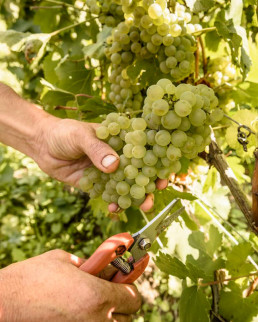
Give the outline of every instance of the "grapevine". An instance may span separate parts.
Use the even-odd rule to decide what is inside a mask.
[[[142,309],[133,318],[134,322],[152,321],[179,322],[212,321],[253,322],[257,313],[257,236],[257,166],[258,120],[257,45],[258,41],[257,8],[255,1],[171,0],[49,0],[29,1],[3,0],[0,9],[0,81],[8,84],[21,96],[39,105],[48,112],[60,118],[72,118],[82,122],[92,122],[92,135],[109,145],[119,157],[119,166],[115,172],[105,174],[92,164],[85,169],[78,188],[64,186],[41,173],[33,161],[7,148],[0,146],[1,157],[0,176],[0,238],[1,244],[0,255],[3,266],[28,258],[57,247],[87,259],[101,243],[110,236],[123,232],[133,233],[140,229],[158,213],[174,198],[180,198],[185,210],[151,249],[154,260],[145,273],[136,283],[144,299]],[[145,213],[142,205],[146,199],[154,206]],[[160,179],[169,184],[166,189],[159,190]],[[251,193],[254,202],[251,208]],[[119,211],[110,214],[111,209]]]

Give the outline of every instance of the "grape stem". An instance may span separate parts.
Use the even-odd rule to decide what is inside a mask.
[[[203,33],[212,32],[210,31],[215,31],[216,29],[216,27],[207,27],[209,28],[204,28],[201,30],[192,32],[191,34],[194,36],[199,36],[203,34]]]
[[[204,78],[207,73],[207,58],[206,56],[204,44],[201,35],[200,37],[199,35],[198,40],[200,44],[202,54],[203,70]]]
[[[254,221],[252,212],[251,207],[245,193],[242,190],[237,180],[234,175],[232,170],[229,166],[222,152],[217,143],[213,132],[212,135],[212,141],[209,147],[209,153],[202,152],[198,155],[203,158],[208,164],[215,167],[220,174],[222,182],[223,182],[227,185],[237,204],[240,209],[244,215],[247,221],[249,228],[258,236],[258,228]]]
[[[195,54],[195,79],[197,82],[199,75],[199,43],[197,40],[196,46],[197,46]]]

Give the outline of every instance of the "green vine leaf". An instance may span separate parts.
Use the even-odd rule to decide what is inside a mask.
[[[208,11],[214,4],[214,0],[185,0],[186,4],[190,9],[192,11],[195,13],[198,13],[202,11]]]
[[[189,271],[187,267],[178,259],[167,254],[160,252],[158,256],[156,258],[155,263],[161,271],[162,271],[170,275],[176,276],[177,277],[181,279],[184,279],[189,276]]]
[[[219,312],[223,318],[229,321],[240,322],[244,321],[246,322],[255,321],[251,319],[253,319],[257,314],[258,293],[256,291],[248,297],[243,299],[243,290],[238,284],[234,282],[230,282],[227,287],[223,289],[220,295]]]
[[[83,51],[86,58],[89,57],[89,58],[102,59],[104,56],[104,50],[107,37],[111,34],[111,32],[112,28],[105,26],[101,32],[97,34],[97,42],[93,44],[87,45],[89,46],[84,47]]]
[[[179,308],[180,322],[208,322],[210,321],[209,316],[209,311],[211,307],[209,302],[202,290],[203,289],[198,289],[198,287],[197,286],[193,286],[188,288],[188,287],[183,290],[180,300],[179,304]]]
[[[233,247],[232,250],[228,250],[227,253],[227,258],[226,267],[229,272],[232,276],[239,276],[248,274],[252,271],[254,270],[254,266],[251,263],[247,262],[247,258],[252,252],[252,247],[250,243],[246,242],[240,244]]]

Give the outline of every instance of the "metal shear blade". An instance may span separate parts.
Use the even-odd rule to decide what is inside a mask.
[[[135,261],[136,261],[143,257],[147,252],[153,242],[162,231],[171,224],[174,219],[174,214],[168,217],[166,221],[164,221],[170,211],[173,207],[179,200],[178,198],[172,201],[155,217],[146,225],[140,230],[136,233],[132,235],[135,241],[129,250],[133,257]],[[182,212],[182,208],[180,212],[176,217]]]

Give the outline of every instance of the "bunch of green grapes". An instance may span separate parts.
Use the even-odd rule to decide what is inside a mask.
[[[99,22],[103,25],[105,25],[109,27],[115,27],[118,23],[124,19],[124,14],[122,10],[122,6],[118,4],[114,1],[108,0],[86,0],[86,3],[88,7],[90,14],[94,16],[98,16]]]
[[[190,31],[195,31],[193,23],[188,25],[192,18],[190,13],[185,11],[185,7],[177,3],[173,14],[168,9],[166,0],[158,0],[155,2],[151,0],[146,0],[142,2],[121,0],[122,8],[125,15],[125,20],[121,22],[113,29],[112,34],[107,40],[108,46],[105,51],[106,55],[111,61],[111,73],[109,79],[111,83],[110,99],[119,110],[137,109],[141,101],[140,95],[137,91],[137,86],[138,78],[133,84],[126,74],[126,68],[132,64],[136,58],[147,60],[155,58],[159,62],[159,66],[162,73],[169,75],[173,81],[178,81],[188,76],[193,71],[194,61],[195,42],[193,37],[187,33],[187,26]]]
[[[224,85],[222,84],[228,83],[234,81],[238,78],[236,67],[231,63],[230,57],[219,57],[214,59],[213,59],[209,62],[208,69],[209,73],[208,74],[208,79],[209,81],[214,87]]]
[[[210,142],[210,124],[214,124],[222,119],[224,113],[217,106],[219,101],[214,94],[213,90],[204,85],[179,84],[176,88],[169,79],[161,79],[154,85],[150,86],[147,90],[147,96],[144,102],[143,113],[141,117],[131,119],[121,113],[110,113],[97,129],[96,134],[98,138],[108,143],[120,156],[119,168],[113,173],[105,174],[94,167],[88,168],[80,182],[82,190],[89,192],[91,199],[100,196],[108,203],[117,203],[121,208],[125,209],[133,205],[139,206],[145,199],[145,194],[155,192],[155,182],[157,178],[167,179],[171,173],[176,173],[180,171],[182,158],[194,159]]]

